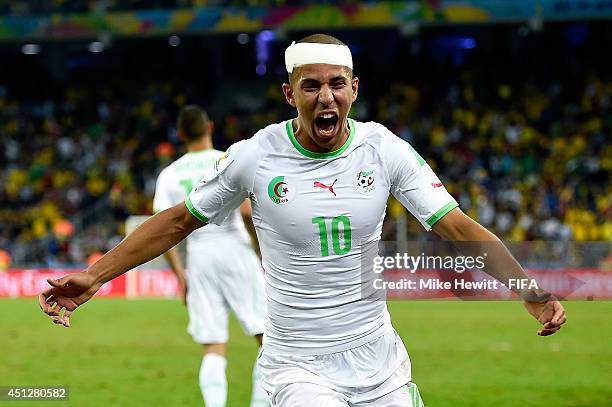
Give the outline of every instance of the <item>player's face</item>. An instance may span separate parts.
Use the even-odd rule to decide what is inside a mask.
[[[306,141],[304,147],[317,151],[330,151],[340,147],[348,130],[347,117],[352,103],[356,100],[358,92],[358,77],[353,77],[349,69],[340,65],[318,64],[311,64],[297,68],[293,78],[292,84],[283,84],[283,90],[288,102],[298,110],[298,128],[295,135],[301,141]]]

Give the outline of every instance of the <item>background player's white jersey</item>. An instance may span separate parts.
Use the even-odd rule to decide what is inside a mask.
[[[220,163],[217,173],[203,180],[189,195],[185,203],[194,216],[213,223],[221,223],[247,196],[252,199],[253,215],[266,273],[268,313],[263,350],[281,354],[296,354],[309,355],[339,352],[368,342],[381,335],[390,320],[385,301],[362,300],[362,253],[379,242],[389,191],[429,230],[434,223],[457,205],[425,162],[408,144],[377,123],[363,123],[349,120],[351,133],[343,147],[332,153],[316,153],[305,150],[295,139],[290,121],[266,127],[250,139],[237,143],[228,150],[228,157]]]
[[[203,178],[206,173],[213,171],[216,163],[223,156],[223,152],[211,149],[194,152],[188,152],[164,169],[158,176],[153,203],[154,212],[159,212],[183,202],[193,187]],[[221,226],[211,225],[205,228],[201,228],[191,233],[187,239],[187,251],[195,250],[195,245],[213,245],[221,239],[236,239],[240,242],[250,245],[250,238],[246,230],[241,216],[238,210],[229,211],[229,217]]]

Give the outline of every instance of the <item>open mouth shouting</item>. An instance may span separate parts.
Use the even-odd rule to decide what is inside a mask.
[[[316,131],[318,136],[322,138],[331,138],[337,135],[339,118],[337,113],[332,111],[331,112],[327,111],[328,112],[322,112],[317,115],[314,122]]]

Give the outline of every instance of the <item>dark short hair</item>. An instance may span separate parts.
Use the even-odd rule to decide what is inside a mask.
[[[305,37],[297,41],[297,43],[313,43],[330,44],[341,45],[346,46],[346,44],[337,38],[326,34],[313,34]]]
[[[182,108],[179,114],[177,124],[178,128],[182,131],[186,142],[193,141],[203,136],[208,130],[209,117],[205,111],[196,105],[187,105]]]
[[[306,36],[297,41],[297,43],[310,43],[331,44],[337,45],[348,46],[346,44],[337,38],[330,35],[318,33],[319,34],[314,34]],[[293,72],[288,74],[290,83],[293,83],[294,77],[294,73],[297,71],[294,68]],[[352,77],[352,71],[348,68],[351,73]]]

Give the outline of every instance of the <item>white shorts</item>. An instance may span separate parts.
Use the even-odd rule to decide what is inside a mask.
[[[406,350],[400,338],[392,327],[388,327],[383,335],[369,343],[346,351],[324,355],[309,356],[275,355],[262,352],[258,360],[264,377],[263,386],[270,396],[272,406],[285,407],[373,407],[377,406],[392,407],[423,407],[416,384],[411,383],[411,364]]]
[[[206,344],[226,343],[228,339],[228,318],[230,309],[233,311],[246,334],[250,336],[262,334],[264,330],[266,303],[263,273],[259,259],[251,247],[244,244],[236,243],[217,242],[214,247],[204,247],[187,253],[187,304],[189,315],[189,324],[187,330],[196,342]]]

